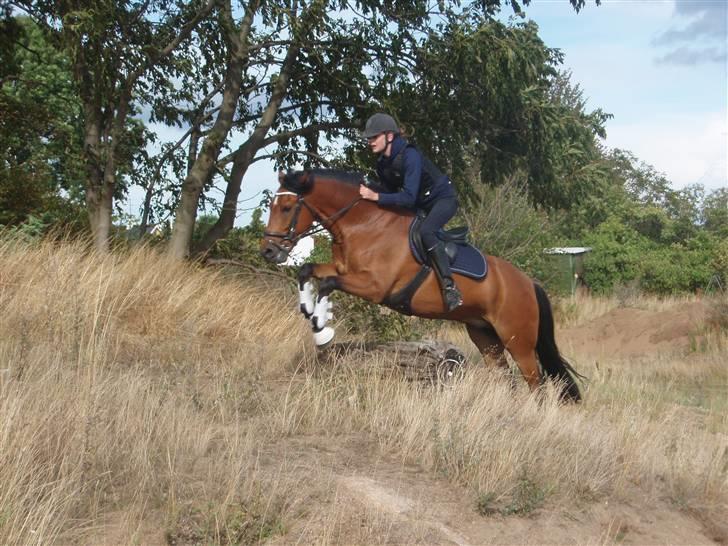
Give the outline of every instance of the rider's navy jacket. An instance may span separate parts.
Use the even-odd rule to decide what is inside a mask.
[[[392,164],[399,153],[404,154],[402,164],[403,183],[401,190],[393,193],[380,192],[378,204],[386,206],[399,206],[413,209],[417,208],[426,207],[436,200],[445,197],[455,197],[455,193],[449,178],[445,175],[437,177],[433,182],[428,195],[420,197],[420,188],[423,176],[423,157],[420,151],[412,146],[408,146],[406,140],[397,134],[392,143],[390,157],[385,157],[383,153],[379,156],[376,167],[379,178],[383,183],[392,185],[393,181],[387,178],[387,173],[391,171]]]

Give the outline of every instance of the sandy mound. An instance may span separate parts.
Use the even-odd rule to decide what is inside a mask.
[[[699,339],[700,329],[705,320],[707,309],[706,304],[700,301],[688,303],[663,311],[658,312],[632,308],[617,308],[582,326],[563,330],[556,335],[565,354],[606,356],[618,358],[660,354],[682,353],[690,349],[692,343]]]

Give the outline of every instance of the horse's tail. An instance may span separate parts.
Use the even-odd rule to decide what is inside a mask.
[[[576,381],[577,377],[583,379],[584,377],[577,373],[569,363],[561,356],[555,341],[553,313],[550,302],[546,293],[540,285],[534,283],[539,309],[539,325],[536,349],[541,365],[546,376],[560,381],[564,387],[560,398],[573,402],[578,402],[582,399],[580,391]]]

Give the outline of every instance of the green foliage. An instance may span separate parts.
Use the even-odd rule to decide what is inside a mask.
[[[706,288],[714,275],[721,274],[721,242],[711,235],[703,233],[684,242],[668,244],[659,244],[617,218],[610,218],[584,239],[585,243],[594,249],[585,258],[585,275],[591,289],[597,293],[610,293],[615,286],[638,282],[642,290],[657,294],[671,294],[695,292]]]
[[[518,485],[513,492],[511,501],[500,511],[504,515],[526,515],[538,508],[542,506],[548,494],[548,490],[540,486],[534,481],[525,473],[519,480]]]
[[[526,516],[543,505],[551,489],[541,486],[533,481],[525,471],[518,481],[516,486],[509,494],[507,499],[499,501],[500,496],[493,492],[487,492],[479,494],[476,501],[476,511],[482,516],[491,516],[497,514],[504,516]]]
[[[488,492],[479,494],[476,500],[476,512],[482,516],[489,516],[494,515],[498,513],[498,509],[495,507],[494,503],[497,498],[496,494],[491,492]]]
[[[259,206],[253,212],[250,224],[244,227],[232,229],[225,238],[218,239],[208,253],[209,258],[236,260],[250,266],[260,269],[268,269],[273,270],[279,267],[271,264],[260,256],[260,244],[265,228],[262,218],[263,209]],[[199,241],[205,234],[218,220],[217,215],[201,215],[197,220],[193,241]]]
[[[67,223],[69,210],[80,202],[80,186],[83,173],[81,162],[80,104],[76,97],[67,58],[47,41],[38,27],[27,18],[5,20],[2,25],[9,32],[0,39],[2,55],[6,62],[0,69],[0,198],[0,225],[19,225],[33,217],[36,228],[39,221],[47,227]]]
[[[533,206],[530,200],[527,187],[522,177],[512,177],[496,188],[473,183],[470,197],[462,203],[461,214],[469,228],[469,237],[471,242],[485,253],[504,258],[525,271],[530,275],[543,280],[547,279],[548,262],[542,251],[546,247],[553,245],[555,235],[554,222],[547,216],[546,212]]]
[[[598,226],[596,230],[584,238],[584,244],[593,249],[585,259],[585,277],[590,288],[597,293],[609,293],[616,284],[624,284],[639,277],[641,261],[648,246],[648,241],[642,236],[622,223],[618,218],[613,217]]]
[[[645,291],[658,294],[694,293],[707,287],[714,272],[711,267],[711,258],[714,242],[706,238],[702,237],[691,240],[685,245],[677,243],[666,247],[653,248],[645,254],[641,263],[641,286]]]
[[[714,249],[711,259],[711,267],[715,274],[719,285],[726,291],[728,291],[728,238],[719,237]]]
[[[614,287],[638,285],[641,290],[657,294],[675,294],[707,289],[713,278],[722,279],[721,242],[726,216],[722,208],[726,198],[723,192],[717,191],[705,197],[703,188],[697,185],[675,190],[664,176],[626,151],[613,150],[603,155],[607,173],[591,190],[591,196],[567,214],[560,230],[565,239],[594,249],[585,258],[586,280],[590,288],[598,293],[610,293]]]
[[[311,252],[305,261],[308,263],[330,263],[332,260],[332,250],[330,237],[326,234],[321,234],[313,235],[314,246]]]
[[[728,188],[720,188],[707,195],[703,203],[702,214],[703,225],[708,232],[712,233],[721,238],[728,239]]]

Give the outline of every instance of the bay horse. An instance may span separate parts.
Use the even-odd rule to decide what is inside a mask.
[[[325,229],[332,237],[332,263],[302,265],[298,274],[299,295],[301,312],[312,322],[316,344],[322,346],[330,343],[335,331],[325,323],[331,317],[328,296],[335,289],[424,318],[444,319],[464,323],[470,338],[478,348],[486,363],[507,368],[505,350],[509,352],[531,390],[537,390],[545,377],[557,380],[563,400],[578,402],[582,398],[575,377],[581,377],[560,354],[555,341],[552,309],[544,289],[509,262],[494,256],[487,256],[488,271],[484,278],[476,279],[455,273],[454,279],[462,294],[464,304],[450,312],[446,312],[438,282],[433,272],[416,261],[409,244],[409,230],[416,213],[402,209],[381,207],[360,197],[359,185],[365,181],[363,175],[332,170],[312,170],[278,175],[280,186],[271,204],[269,220],[261,244],[261,254],[273,263],[284,263],[295,244],[305,236]],[[419,274],[421,283],[403,307],[392,305],[392,295],[404,293]],[[318,279],[318,292],[314,295],[312,279]]]

